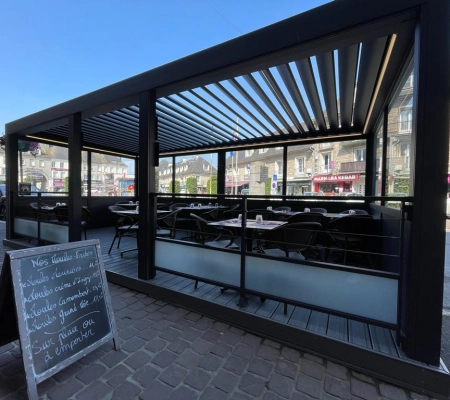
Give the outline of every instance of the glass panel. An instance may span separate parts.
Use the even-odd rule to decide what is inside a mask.
[[[405,81],[391,103],[388,117],[387,150],[387,165],[386,194],[389,196],[402,196],[411,194],[410,182],[411,155],[411,138],[413,115],[413,107],[412,109],[414,91],[413,80],[413,72],[404,77]]]
[[[315,154],[315,148],[310,145],[298,145],[294,146],[289,146],[287,152],[287,180],[286,195],[301,196],[311,192],[312,190],[312,177],[315,172],[313,169],[314,164],[313,161]]]
[[[158,190],[156,190],[160,193],[172,193],[173,190],[172,185],[172,169],[173,157],[168,157],[164,158],[159,158],[159,166],[157,169],[157,178],[158,176],[157,182]]]
[[[226,157],[225,193],[228,194],[259,195],[282,194],[282,171],[283,149],[272,147],[255,150],[244,150],[227,152]],[[278,176],[277,172],[281,175],[281,180]]]
[[[87,174],[88,168],[87,162],[88,158],[88,152],[86,151],[82,151],[82,166],[81,171],[82,191],[82,196],[87,196],[88,194],[88,172]]]
[[[217,169],[214,165],[217,165],[217,158],[215,154],[201,154],[203,155],[185,156],[176,157],[175,172],[175,193],[202,194],[207,194],[211,190],[212,192],[217,191]],[[169,183],[171,180],[171,176],[170,174]]]

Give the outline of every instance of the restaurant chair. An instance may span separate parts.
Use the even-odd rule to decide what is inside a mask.
[[[327,209],[323,208],[310,208],[310,212],[314,213],[318,213],[327,214]]]
[[[58,222],[62,224],[67,224],[69,220],[69,212],[67,204],[62,206],[54,206],[53,211],[56,216]],[[81,220],[81,224],[82,230],[84,233],[85,240],[87,240],[87,225],[89,221],[90,216],[90,212],[88,208],[84,206],[82,206]]]
[[[199,215],[204,219],[210,221],[217,221],[219,216],[219,208],[215,208],[215,209],[207,211]]]
[[[240,247],[233,243],[235,237],[231,231],[220,226],[208,225],[209,221],[191,212],[191,216],[196,222],[198,231],[196,236],[200,244],[210,247],[231,249],[238,250]],[[195,282],[194,288],[197,289],[198,285],[198,279]],[[222,292],[228,289],[224,287],[220,289]]]
[[[176,232],[176,222],[177,216],[180,210],[175,210],[171,212],[157,217],[156,236],[163,237],[168,237],[172,239],[175,238]]]
[[[284,256],[288,258],[298,258],[306,260],[308,257],[311,249],[315,246],[315,242],[318,231],[321,229],[321,224],[316,222],[297,222],[299,223],[286,224],[265,232],[261,237],[260,253],[276,256]],[[287,303],[284,303],[284,314],[287,314]]]
[[[172,211],[176,210],[180,208],[189,208],[190,206],[190,204],[184,203],[174,203],[169,206],[169,210]]]
[[[50,207],[50,206],[44,203],[40,203],[40,207],[37,202],[33,202],[29,204],[32,210],[33,216],[37,220],[40,214],[41,220],[47,221],[51,219],[51,213],[48,211],[42,209],[42,207]]]
[[[284,211],[289,212],[291,211],[291,207],[287,206],[280,206],[282,207],[278,207],[274,209],[272,210],[274,211]]]
[[[222,212],[220,216],[219,214],[219,218],[225,220],[230,219],[237,218],[239,214],[242,214],[241,210],[239,210],[240,204],[236,204],[223,211]]]
[[[116,239],[118,239],[117,248],[119,248],[122,237],[133,237],[137,238],[138,226],[138,222],[131,217],[127,215],[123,214],[119,214],[113,213],[118,217],[115,224],[115,234],[109,249],[108,253],[109,255],[111,251],[113,246]],[[111,212],[116,211],[114,212],[121,211],[127,211],[126,209],[119,206],[109,206],[108,208]]]
[[[314,212],[301,212],[303,213],[298,213],[288,217],[286,220],[288,224],[296,223],[301,222],[316,222],[322,224],[324,219],[324,215],[322,213]]]
[[[330,252],[341,251],[343,252],[343,264],[346,265],[348,260],[348,253],[358,253],[368,257],[370,266],[372,266],[372,262],[370,255],[367,251],[367,246],[373,232],[373,217],[370,215],[361,214],[359,215],[345,215],[329,222],[327,226],[328,240],[326,247],[326,260]]]
[[[257,215],[262,215],[264,221],[272,221],[276,219],[276,215],[272,210],[262,209],[255,209],[247,211],[247,219],[251,220],[255,220]]]

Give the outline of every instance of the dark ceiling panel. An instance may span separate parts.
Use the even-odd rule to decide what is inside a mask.
[[[339,49],[338,52],[339,88],[340,107],[339,111],[340,115],[341,128],[345,131],[350,131],[351,129],[353,109],[354,96],[356,81],[357,64],[358,60],[359,45],[354,45],[348,47]]]
[[[322,53],[316,56],[323,95],[330,130],[335,131],[339,129],[338,111],[337,104],[336,82],[334,56],[332,52],[325,52],[327,53]]]

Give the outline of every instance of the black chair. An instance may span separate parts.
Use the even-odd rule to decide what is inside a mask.
[[[286,219],[287,223],[292,224],[292,223],[305,222],[316,222],[322,224],[323,222],[324,216],[322,213],[314,212],[305,212],[301,213],[298,213],[291,216]]]
[[[240,204],[236,204],[226,209],[220,214],[219,215],[219,219],[230,219],[237,218],[239,214],[241,214],[243,213],[239,210]]]
[[[137,238],[138,226],[138,222],[131,217],[127,215],[123,214],[119,214],[116,212],[125,211],[127,210],[119,206],[109,206],[108,208],[113,214],[118,216],[115,225],[115,234],[109,249],[108,253],[109,255],[116,239],[118,239],[117,248],[119,248],[122,237],[132,237]]]
[[[56,216],[58,222],[63,224],[67,224],[69,220],[69,217],[68,206],[66,205],[62,206],[54,206],[53,211]],[[81,210],[82,212],[81,220],[81,224],[82,230],[84,233],[85,241],[87,238],[87,227],[89,220],[90,216],[90,212],[88,208],[84,206],[83,206]]]
[[[274,209],[272,210],[274,211],[284,211],[289,212],[291,211],[291,207],[287,206],[280,206],[282,207],[278,207]]]
[[[174,210],[174,211],[157,217],[156,235],[162,237],[168,237],[172,239],[175,238],[176,232],[176,224],[177,216],[180,210]]]
[[[30,205],[34,218],[38,219],[39,215],[42,221],[43,220],[47,221],[51,219],[51,217],[50,212],[43,210],[42,207],[50,207],[50,206],[44,203],[40,203],[40,205],[36,202],[31,202]]]
[[[262,209],[254,209],[252,210],[247,211],[247,219],[256,219],[257,214],[258,215],[262,215],[264,221],[272,221],[276,219],[276,215],[272,210]]]
[[[310,251],[315,245],[316,235],[321,228],[321,224],[316,222],[300,222],[298,223],[286,224],[265,232],[261,237],[261,244],[260,251],[266,254],[278,256],[284,256],[288,258],[292,256],[303,259],[307,259]],[[284,314],[287,314],[287,303],[284,303]]]
[[[180,208],[189,208],[190,206],[190,204],[184,203],[174,203],[169,206],[169,210],[172,211],[176,210]]]
[[[373,218],[371,215],[361,214],[359,215],[345,215],[329,222],[327,226],[327,231],[329,240],[326,247],[327,247],[326,255],[327,259],[330,251],[343,251],[343,264],[347,264],[348,256],[349,252],[363,255],[368,257],[370,265],[372,266],[372,261],[368,252],[367,251],[367,245],[373,233]]]
[[[327,209],[323,208],[310,208],[310,212],[314,213],[318,213],[327,214]]]

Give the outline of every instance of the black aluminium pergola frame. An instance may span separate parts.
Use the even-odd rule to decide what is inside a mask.
[[[444,267],[446,178],[448,159],[449,105],[449,5],[447,0],[343,0],[333,2],[230,41],[10,123],[6,125],[8,187],[17,181],[17,140],[23,136],[66,143],[69,149],[69,189],[73,196],[70,211],[70,240],[79,240],[82,231],[76,222],[81,208],[81,149],[94,149],[138,158],[139,201],[146,205],[153,185],[156,157],[218,150],[220,163],[227,149],[269,144],[354,138],[368,138],[368,148],[373,150],[374,131],[381,120],[387,121],[387,107],[400,77],[412,59],[414,70],[415,87],[411,174],[414,202],[414,211],[409,259],[410,274],[407,283],[405,329],[411,333],[408,344],[411,357],[435,365],[440,351]],[[140,229],[138,240],[148,252],[139,252],[139,277],[151,279],[152,250],[150,232]],[[242,127],[237,141],[233,131],[233,113],[241,117]],[[146,226],[151,216],[148,207],[141,207],[141,226]],[[317,64],[319,80],[311,63],[312,57]],[[299,79],[304,89],[300,93]],[[10,191],[7,201],[13,199]]]

